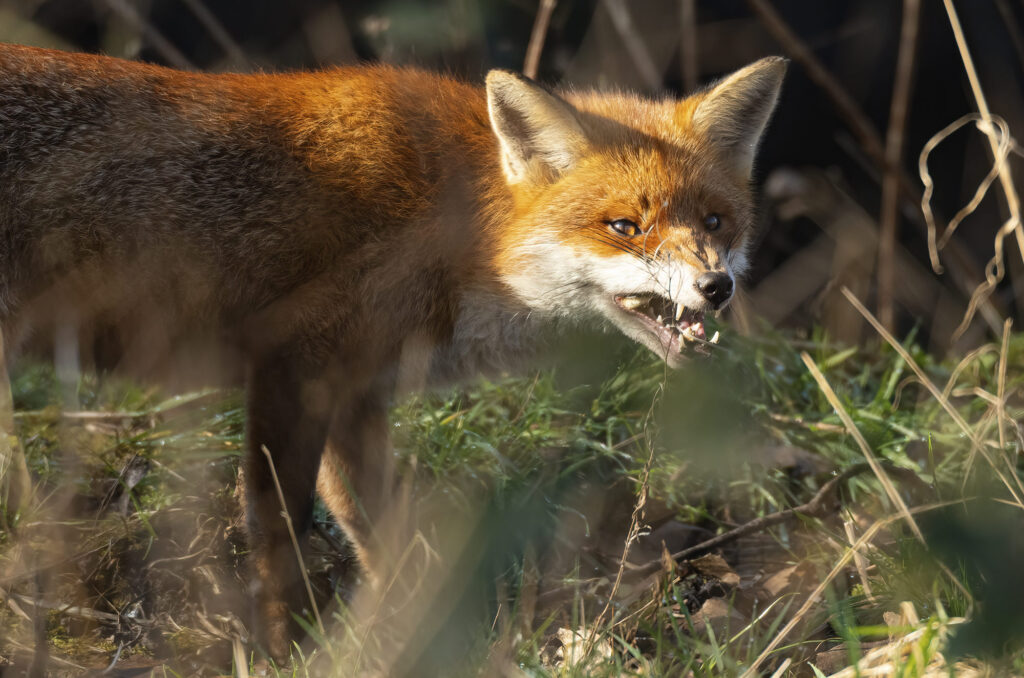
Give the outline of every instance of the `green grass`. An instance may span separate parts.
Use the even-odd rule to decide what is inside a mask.
[[[911,604],[921,620],[903,622],[905,631],[920,630],[895,675],[922,676],[938,652],[979,658],[1006,676],[1024,663],[1024,583],[1024,514],[1012,495],[1021,491],[1021,442],[1016,423],[1024,413],[1024,334],[1010,337],[1002,447],[996,407],[971,388],[998,393],[999,346],[963,364],[948,400],[984,445],[979,451],[890,346],[861,349],[831,346],[823,336],[797,338],[761,331],[753,338],[729,336],[723,351],[672,374],[653,358],[612,339],[579,339],[546,370],[407,399],[392,411],[394,447],[413,490],[421,531],[443,559],[432,599],[406,615],[423,614],[422,638],[394,645],[386,623],[368,635],[344,602],[355,588],[350,556],[336,552],[340,534],[323,515],[307,563],[330,622],[327,636],[303,648],[304,654],[285,675],[305,675],[332,664],[348,671],[385,665],[415,667],[414,675],[614,676],[625,675],[738,676],[775,638],[778,646],[760,665],[768,673],[787,657],[812,674],[822,646],[836,647],[849,664],[869,654],[875,642],[888,639],[887,617]],[[126,382],[83,377],[74,390],[82,408],[136,413],[119,425],[72,425],[59,418],[60,385],[49,369],[31,365],[13,380],[18,431],[34,479],[34,505],[17,519],[20,541],[5,534],[0,542],[0,571],[31,572],[24,540],[42,548],[57,542],[74,567],[57,567],[49,574],[48,596],[104,612],[153,618],[143,634],[51,614],[48,631],[56,650],[84,666],[104,665],[120,644],[123,659],[151,660],[181,675],[231,669],[230,639],[244,618],[245,549],[234,483],[244,424],[240,394],[202,395],[190,406]],[[808,500],[831,476],[864,459],[800,358],[804,349],[814,359],[878,458],[907,473],[894,480],[925,533],[924,546],[893,516],[894,508],[871,473],[851,480],[831,514],[781,524],[720,550],[736,575],[710,574],[689,563],[638,582],[627,580],[599,624],[638,491],[650,492],[645,519],[694,530],[705,537]],[[776,638],[810,592],[849,549],[844,521],[858,538],[879,520],[890,520],[862,551],[864,576],[851,564],[834,577],[788,637]],[[910,355],[942,389],[958,365],[930,357],[907,339]],[[23,619],[5,609],[0,618],[11,639],[0,654],[10,658],[31,639]],[[765,580],[798,566],[777,597],[766,596]],[[555,589],[564,592],[558,603],[527,613],[534,600]],[[69,488],[77,514],[51,525]],[[3,586],[31,598],[30,576]],[[718,605],[727,613],[705,624],[700,613]]]

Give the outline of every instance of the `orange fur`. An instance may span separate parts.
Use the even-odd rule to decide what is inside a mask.
[[[8,346],[49,350],[57,336],[77,335],[83,361],[171,380],[244,382],[248,397],[246,502],[257,577],[256,598],[262,641],[274,657],[288,654],[289,610],[304,606],[300,581],[262,450],[271,451],[300,537],[310,528],[314,484],[352,539],[371,580],[385,576],[392,553],[373,527],[392,506],[393,481],[388,454],[387,407],[397,391],[502,368],[526,352],[538,324],[563,318],[612,323],[677,366],[683,358],[682,324],[664,328],[621,304],[682,311],[693,329],[704,310],[727,304],[733,276],[741,274],[753,210],[748,178],[754,149],[775,103],[784,68],[782,60],[762,60],[690,99],[652,101],[626,94],[552,93],[517,75],[492,71],[484,88],[412,69],[372,66],[305,73],[226,75],[187,73],[109,58],[2,45],[0,53],[0,316]],[[630,236],[614,230],[624,218],[640,231]]]

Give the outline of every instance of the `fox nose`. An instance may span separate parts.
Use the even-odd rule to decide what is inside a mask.
[[[734,285],[732,277],[728,273],[718,272],[706,272],[697,278],[695,285],[700,294],[712,304],[716,309],[720,307],[732,297]]]

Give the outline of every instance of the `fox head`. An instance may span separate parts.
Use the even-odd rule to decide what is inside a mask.
[[[750,182],[755,151],[777,101],[786,66],[783,58],[764,58],[687,99],[653,101],[630,95],[570,92],[556,95],[523,77],[506,71],[492,71],[487,78],[488,111],[514,204],[511,225],[502,231],[497,266],[504,281],[533,311],[572,318],[597,314],[677,368],[692,346],[702,349],[709,341],[704,332],[704,313],[725,308],[734,294],[736,282],[748,266],[754,219]]]

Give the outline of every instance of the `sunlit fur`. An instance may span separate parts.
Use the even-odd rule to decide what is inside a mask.
[[[692,280],[702,271],[743,272],[752,221],[748,165],[778,92],[784,64],[776,58],[756,64],[692,99],[651,101],[627,95],[568,92],[561,98],[520,77],[492,72],[487,89],[421,71],[375,66],[287,74],[217,75],[190,73],[96,56],[1,45],[0,50],[0,319],[9,358],[30,347],[52,356],[57,337],[76,338],[80,362],[183,383],[244,383],[247,391],[246,495],[260,639],[275,657],[288,653],[290,614],[304,599],[301,581],[263,450],[275,459],[288,510],[302,541],[311,526],[314,484],[355,545],[369,581],[381,581],[397,558],[378,525],[394,506],[386,411],[396,392],[504,367],[528,353],[539,329],[553,319],[609,321],[656,352],[661,346],[612,304],[612,294],[651,291],[699,307]],[[607,220],[630,217],[645,230],[642,237],[625,239],[608,230]],[[712,234],[701,227],[706,213],[721,214],[724,226]]]
[[[674,367],[684,362],[682,355],[666,351],[657,338],[612,302],[615,294],[657,293],[691,309],[708,310],[708,303],[694,288],[700,273],[722,271],[737,279],[747,271],[753,223],[753,199],[749,184],[754,151],[775,103],[786,62],[769,58],[682,102],[670,99],[653,101],[632,95],[568,91],[564,96],[577,113],[562,138],[561,150],[552,131],[566,126],[560,106],[548,117],[531,109],[532,118],[545,127],[548,136],[541,141],[547,155],[573,158],[570,169],[557,172],[554,177],[538,172],[534,181],[509,176],[517,190],[510,224],[501,229],[497,265],[504,279],[530,307],[550,314],[574,316],[584,312],[609,320],[625,333],[664,357]],[[607,228],[609,223],[625,217],[639,225],[644,234],[628,239]],[[718,214],[723,225],[710,233],[702,225],[708,214]],[[546,106],[544,99],[529,101],[534,110]],[[536,87],[520,80],[511,80],[523,87]]]

